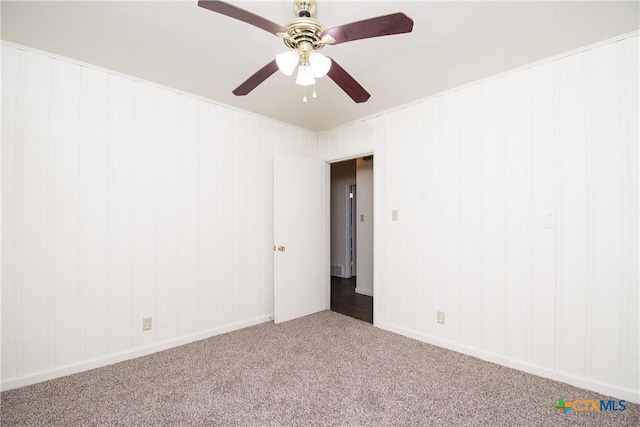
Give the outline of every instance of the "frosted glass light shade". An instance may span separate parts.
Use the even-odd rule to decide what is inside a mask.
[[[309,53],[309,60],[310,66],[313,72],[314,77],[320,78],[326,75],[330,69],[331,65],[331,60],[327,57],[320,53],[316,52]]]
[[[297,78],[296,79],[296,83],[300,85],[305,86],[311,85],[315,83],[315,80],[313,72],[310,66],[305,65],[301,65],[298,70]]]
[[[299,57],[297,52],[291,50],[286,52],[276,55],[276,63],[280,71],[284,74],[288,76],[292,75],[293,72],[299,61]]]

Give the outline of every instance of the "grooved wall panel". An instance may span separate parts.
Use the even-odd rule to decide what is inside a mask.
[[[215,119],[218,107],[213,104],[202,103],[199,115],[199,152],[198,167],[200,179],[198,189],[199,216],[198,263],[199,267],[198,296],[198,328],[206,330],[217,328],[216,309],[216,272],[217,268],[216,219],[217,215],[216,208],[217,177],[216,170],[209,166],[215,164],[216,156],[216,146],[215,139],[216,123]],[[261,312],[254,312],[252,317],[258,317]]]
[[[480,213],[479,209],[482,191],[480,184],[480,163],[478,159],[481,155],[479,132],[480,127],[479,116],[479,100],[478,89],[474,87],[469,90],[460,94],[459,106],[460,122],[465,124],[459,128],[459,141],[467,141],[464,149],[459,152],[459,178],[458,187],[460,203],[459,208],[461,213],[459,223],[459,257],[460,261],[459,284],[459,295],[460,305],[466,308],[459,313],[460,335],[459,340],[473,346],[477,346],[480,329],[477,321],[480,311],[480,305],[476,303],[481,298],[479,255],[481,251],[479,245]],[[433,316],[431,316],[429,324],[433,324]]]
[[[505,208],[505,222],[504,226],[505,236],[505,285],[504,290],[505,312],[505,351],[508,357],[518,360],[527,360],[528,324],[528,298],[527,291],[531,274],[528,259],[530,244],[530,228],[539,224],[529,223],[530,199],[530,185],[528,172],[530,160],[529,146],[528,107],[526,72],[510,74],[504,78],[504,112],[503,119],[505,134],[504,144]]]
[[[386,259],[389,255],[389,229],[392,223],[376,215],[390,215],[391,209],[389,198],[389,182],[387,178],[389,171],[388,161],[378,163],[376,158],[388,159],[388,145],[387,141],[388,131],[388,114],[372,120],[374,128],[374,136],[364,143],[374,144],[369,150],[377,153],[374,159],[374,186],[373,190],[374,208],[374,262],[373,283],[375,295],[374,301],[374,317],[389,318],[388,304],[390,291],[389,286],[391,273],[387,268],[387,264],[376,263],[376,257],[381,256]],[[318,149],[321,155],[325,147],[335,144],[322,144],[319,139]]]
[[[248,176],[249,172],[247,163],[248,151],[248,141],[249,133],[246,125],[247,117],[243,114],[235,114],[234,119],[234,134],[237,142],[233,144],[234,154],[234,164],[239,166],[234,168],[233,183],[233,230],[232,263],[231,267],[233,271],[234,277],[232,284],[234,291],[234,318],[234,322],[246,318],[248,314],[249,289],[248,276],[248,232],[248,195],[245,190],[249,187]],[[282,139],[287,142],[286,149],[289,150],[296,146],[287,138]],[[291,135],[288,131],[286,135]]]
[[[84,358],[93,359],[108,352],[109,325],[107,321],[108,284],[107,279],[107,204],[109,196],[108,189],[107,141],[108,115],[108,75],[91,69],[83,69],[81,73],[82,92],[81,97],[81,132],[79,144],[80,158],[79,157],[80,170],[79,177],[81,197],[80,208],[81,225],[80,230],[80,269],[81,273],[80,280],[81,291],[83,298],[80,302],[82,314],[80,321],[82,341],[83,345],[81,350]],[[49,92],[46,86],[42,91]]]
[[[54,114],[51,135],[52,140],[51,145],[52,150],[50,183],[52,190],[50,202],[52,211],[51,218],[52,240],[51,244],[52,304],[52,317],[49,324],[51,335],[55,335],[61,330],[77,328],[79,316],[79,217],[78,164],[80,101],[79,68],[63,63],[56,63],[54,94],[56,94],[53,109]],[[80,359],[79,333],[61,335],[59,340],[52,342],[52,364],[71,365]]]
[[[2,101],[2,387],[14,387],[119,360],[266,320],[273,314],[273,155],[278,150],[301,156],[318,156],[316,134],[211,103],[205,100],[112,73],[3,44]],[[152,331],[142,332],[142,317],[153,317]]]
[[[505,276],[504,272],[505,207],[504,145],[503,124],[502,79],[497,78],[480,84],[478,88],[480,95],[480,141],[482,152],[478,160],[480,164],[481,201],[478,208],[480,217],[480,242],[482,249],[479,254],[481,293],[480,313],[477,319],[480,325],[479,348],[490,354],[503,355],[505,350],[504,345],[505,326],[503,315],[505,308],[503,293]],[[442,163],[440,167],[447,167]]]
[[[460,231],[459,226],[460,210],[459,185],[460,175],[459,154],[460,150],[459,131],[460,125],[458,116],[459,108],[459,95],[455,92],[452,96],[443,98],[440,103],[440,115],[441,121],[440,132],[440,161],[447,166],[439,169],[439,180],[440,186],[439,199],[440,231],[443,238],[439,240],[439,261],[440,265],[439,288],[439,310],[445,312],[446,321],[444,327],[439,329],[439,336],[443,339],[457,341],[459,334],[459,322],[461,310],[457,303],[460,292],[460,273],[461,269],[459,256],[460,248]]]
[[[47,229],[49,210],[49,206],[43,206],[41,202],[49,200],[48,172],[50,116],[51,111],[49,86],[51,79],[51,63],[44,57],[29,56],[23,59],[24,63],[21,73],[23,77],[22,98],[20,115],[15,119],[21,121],[18,125],[19,138],[23,141],[17,149],[20,160],[15,166],[14,175],[18,193],[15,208],[21,213],[14,230],[17,235],[17,253],[15,258],[16,272],[16,286],[19,329],[18,338],[22,345],[20,363],[22,369],[30,371],[39,371],[45,369],[49,363],[49,353],[50,343],[46,327],[48,306],[47,301],[50,283],[50,263],[48,247],[50,243],[50,235]],[[33,122],[43,122],[46,126],[33,126]],[[33,263],[41,268],[32,268]]]
[[[623,201],[623,208],[626,214],[624,220],[628,233],[624,237],[624,249],[626,271],[624,275],[625,287],[623,299],[626,303],[620,316],[620,327],[623,332],[623,338],[619,343],[621,354],[620,361],[625,369],[619,370],[620,382],[629,389],[638,389],[638,378],[640,378],[640,364],[634,362],[640,359],[640,348],[634,341],[625,339],[632,334],[638,335],[638,331],[633,329],[633,325],[640,325],[640,311],[637,304],[640,299],[640,270],[636,264],[639,254],[639,241],[632,236],[639,236],[640,214],[638,197],[632,197]],[[640,116],[638,97],[626,97],[625,94],[636,94],[640,93],[638,74],[639,67],[638,38],[632,38],[617,46],[622,67],[617,70],[621,80],[619,92],[621,98],[627,100],[621,105],[624,109],[629,111],[628,117],[623,126],[623,134],[626,142],[622,147],[625,154],[625,183],[628,192],[636,191],[639,177],[640,145],[640,128],[634,118]]]
[[[112,162],[112,176],[110,218],[117,226],[111,228],[110,242],[111,254],[110,272],[111,282],[109,299],[111,308],[111,350],[116,353],[122,352],[134,347],[134,330],[140,323],[134,321],[135,316],[134,307],[135,288],[134,281],[134,232],[135,228],[133,183],[135,176],[135,82],[111,75],[111,101],[112,120],[110,152],[116,161]],[[164,269],[167,265],[160,265],[159,280],[165,280],[172,276]],[[171,186],[164,190],[171,195]],[[80,167],[80,162],[74,162],[76,168]],[[163,239],[159,239],[160,245]],[[71,65],[75,68],[82,68]]]
[[[532,177],[535,170],[535,178],[531,182],[531,188],[533,208],[529,211],[532,237],[530,283],[527,295],[529,302],[529,363],[548,369],[553,369],[554,363],[555,307],[555,275],[556,251],[549,248],[555,248],[555,234],[546,229],[536,226],[544,215],[555,210],[557,196],[558,152],[557,145],[558,137],[554,126],[543,126],[542,123],[554,123],[555,110],[548,105],[554,105],[554,76],[552,63],[546,63],[528,70],[530,83],[528,91],[530,102],[529,116],[530,123],[529,127],[530,173]]]
[[[403,200],[401,212],[406,221],[400,223],[416,223],[412,233],[405,233],[404,247],[402,253],[406,274],[404,280],[406,287],[404,294],[404,315],[406,324],[416,325],[418,331],[421,324],[421,312],[420,308],[421,294],[421,250],[420,246],[421,238],[421,199],[410,195],[420,193],[420,158],[416,153],[419,149],[420,123],[419,119],[421,110],[419,104],[408,109],[405,125],[405,135],[404,166],[403,170],[404,176]]]
[[[606,112],[623,110],[620,97],[620,76],[616,69],[620,53],[617,46],[611,45],[584,55],[588,68],[589,94],[592,99],[597,99],[598,103],[590,103],[587,110],[590,150],[592,158],[589,187],[592,194],[589,208],[591,220],[592,249],[590,254],[591,274],[590,308],[593,319],[588,331],[588,342],[608,348],[608,352],[595,352],[586,360],[589,374],[600,381],[605,381],[609,375],[619,376],[620,367],[617,362],[622,356],[620,352],[621,328],[611,328],[611,313],[617,313],[614,323],[620,325],[625,321],[618,306],[618,300],[625,292],[625,240],[630,233],[625,222],[625,191],[627,191],[624,145],[618,141],[624,141],[623,133],[625,125]],[[607,120],[593,120],[592,117],[603,117]]]
[[[437,325],[434,321],[436,314],[440,309],[438,300],[440,271],[439,254],[440,217],[439,212],[440,191],[439,182],[439,146],[437,142],[439,138],[439,115],[440,111],[438,102],[421,104],[420,159],[420,165],[421,179],[419,189],[416,193],[421,203],[420,229],[421,261],[421,280],[420,287],[421,291],[420,308],[422,319],[419,331],[436,337],[438,333]],[[378,160],[384,156],[380,151],[376,149],[374,169],[374,177],[384,176],[378,165]],[[374,234],[374,244],[378,236]],[[374,251],[374,262],[376,256]],[[378,266],[377,262],[374,267]]]
[[[15,283],[17,279],[16,258],[15,249],[20,248],[17,244],[17,237],[16,228],[19,221],[11,215],[5,215],[4,212],[13,212],[19,192],[14,188],[15,178],[15,163],[17,156],[15,141],[20,122],[16,118],[16,112],[17,101],[20,95],[21,81],[20,59],[18,50],[8,50],[2,52],[3,63],[1,77],[2,90],[1,103],[3,125],[0,130],[1,134],[2,154],[1,158],[2,174],[1,186],[2,196],[2,266],[1,273],[2,287],[0,321],[2,344],[0,351],[0,355],[2,359],[2,371],[14,374],[20,370],[19,362],[20,358],[18,341],[19,325],[16,307],[18,299],[18,289]]]
[[[197,293],[199,276],[199,260],[198,247],[199,231],[198,227],[199,159],[199,102],[195,99],[185,96],[180,96],[178,104],[179,108],[179,148],[178,157],[179,179],[178,199],[179,211],[179,232],[178,257],[180,293],[178,297],[179,326],[178,335],[183,336],[190,331],[197,330],[198,318],[198,297]],[[227,140],[226,143],[232,146],[231,141]],[[139,312],[139,317],[146,316]]]
[[[180,95],[166,91],[160,91],[158,98],[158,187],[162,189],[158,194],[158,229],[163,231],[158,236],[158,277],[157,310],[164,315],[160,318],[155,319],[153,327],[157,329],[157,338],[161,341],[174,339],[178,337],[178,325],[180,288],[174,284],[179,283],[179,264],[175,261],[179,259],[180,223],[179,187],[180,186],[179,173],[179,128],[178,115],[179,109],[178,100]],[[215,118],[215,106],[211,110],[209,105],[203,105],[210,117]]]
[[[380,115],[319,134],[319,156],[332,161],[374,152],[375,247],[374,262],[375,324],[383,328],[511,366],[640,402],[638,367],[639,328],[638,299],[638,38],[636,34],[486,79]],[[545,227],[546,214],[555,216],[556,228]],[[437,324],[436,311],[445,311],[445,325]],[[399,222],[390,220],[393,209],[398,209]],[[375,135],[365,136],[361,129],[374,128]]]
[[[390,114],[389,121],[389,128],[395,131],[387,133],[387,144],[393,148],[389,150],[388,196],[390,204],[390,209],[398,211],[399,221],[391,221],[389,227],[388,244],[389,250],[388,257],[390,264],[399,267],[388,272],[391,280],[388,284],[387,300],[382,300],[389,306],[389,320],[395,324],[404,324],[405,309],[404,300],[406,291],[405,280],[406,270],[404,266],[405,259],[404,254],[405,247],[404,242],[404,230],[405,222],[402,217],[404,213],[402,203],[405,192],[404,183],[404,154],[406,146],[406,132],[403,112],[399,111]],[[391,220],[391,212],[387,212],[378,216],[374,213],[375,218]],[[348,145],[348,139],[342,139],[342,145]]]

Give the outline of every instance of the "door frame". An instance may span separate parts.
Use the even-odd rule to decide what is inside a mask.
[[[356,255],[357,251],[356,244],[356,215],[357,203],[356,184],[346,184],[346,207],[345,216],[347,220],[345,246],[346,262],[346,266],[349,270],[349,278],[353,278],[355,276],[354,271],[356,271]]]
[[[325,302],[326,310],[331,311],[331,233],[331,162],[325,160],[328,172],[325,177],[325,198],[326,202],[325,207],[325,219],[326,223],[325,230],[326,239],[325,246],[326,244],[325,261],[325,269],[326,275],[325,279],[326,293],[325,291],[326,298]]]
[[[326,258],[328,264],[326,270],[327,294],[327,310],[330,310],[331,304],[331,213],[330,209],[331,205],[331,196],[330,192],[331,186],[331,173],[327,174],[326,193],[326,198],[327,202],[326,207],[326,228],[327,250]],[[379,294],[376,289],[376,262],[377,240],[376,225],[377,217],[376,202],[377,198],[375,196],[377,186],[376,183],[376,168],[374,162],[373,171],[373,187],[374,205],[373,210],[374,214],[373,219],[373,271],[372,284],[374,296]],[[375,162],[376,157],[374,150],[325,161],[330,165],[367,156],[373,156]],[[377,325],[376,315],[377,311],[376,306],[380,296],[373,298],[373,326]]]

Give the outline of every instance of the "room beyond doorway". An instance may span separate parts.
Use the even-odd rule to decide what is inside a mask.
[[[358,319],[373,323],[373,156],[366,156],[331,164],[330,230],[331,238],[330,258],[331,270],[331,309]]]
[[[359,294],[355,292],[356,285],[354,277],[347,279],[331,276],[331,310],[369,323],[373,323],[373,297]]]

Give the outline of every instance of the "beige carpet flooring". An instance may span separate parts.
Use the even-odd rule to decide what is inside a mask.
[[[332,312],[323,312],[278,325],[267,323],[121,363],[1,393],[1,426],[103,426],[130,425],[143,426],[224,425],[347,426],[504,425],[508,426],[595,425],[640,426],[640,406],[628,403],[624,412],[570,412],[566,415],[554,409],[557,399],[609,399],[602,395],[483,361],[378,329],[369,324]]]

